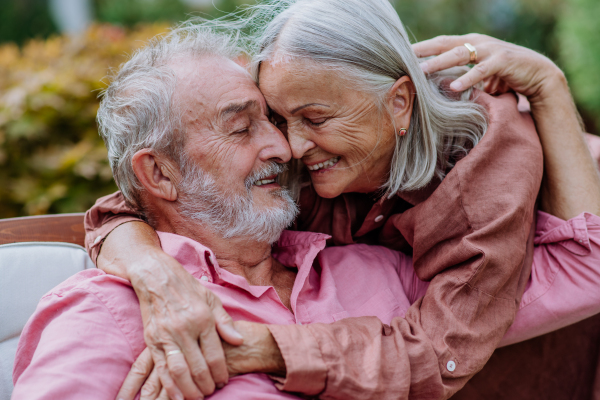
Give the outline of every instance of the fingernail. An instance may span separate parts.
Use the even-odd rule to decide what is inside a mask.
[[[217,389],[221,389],[226,385],[223,383],[218,383],[217,385],[216,383],[216,387]]]
[[[420,63],[420,66],[422,70],[424,73],[428,73],[429,68],[429,64],[426,62],[422,62],[424,63]]]
[[[231,327],[227,325],[226,324],[225,329],[228,330],[228,334],[235,337],[239,339],[243,339],[243,337],[238,331]]]
[[[459,91],[463,89],[463,85],[462,83],[458,81],[455,81],[450,84],[450,88],[456,91]]]
[[[183,395],[179,394],[176,394],[175,396],[175,400],[184,400],[184,399]]]

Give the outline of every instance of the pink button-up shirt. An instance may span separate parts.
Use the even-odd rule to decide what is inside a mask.
[[[353,316],[376,316],[386,325],[395,317],[403,317],[411,304],[425,294],[428,284],[417,279],[410,257],[387,248],[360,244],[325,248],[326,234],[285,231],[273,250],[273,256],[284,265],[298,269],[291,297],[292,312],[283,305],[273,287],[250,286],[245,279],[220,268],[211,250],[188,238],[168,233],[159,233],[163,249],[178,260],[189,273],[217,294],[234,320],[245,320],[269,324],[291,325],[321,322],[326,323]],[[137,298],[129,282],[98,270],[87,270],[72,277],[44,296],[22,334],[17,353],[13,378],[15,385],[13,399],[114,399],[131,365],[144,348],[143,327]],[[600,312],[600,218],[587,213],[566,221],[539,212],[532,275],[514,324],[503,340],[504,345],[529,338],[564,326]],[[273,382],[264,374],[249,374],[232,378],[227,386],[214,394],[210,399],[283,399],[296,397],[277,390]],[[289,376],[307,368],[324,369],[324,365],[310,365],[311,360],[320,359],[319,349],[299,341],[297,352],[306,354],[287,367]]]

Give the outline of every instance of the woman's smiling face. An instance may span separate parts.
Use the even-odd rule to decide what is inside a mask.
[[[308,168],[314,188],[321,197],[330,198],[349,192],[373,192],[380,188],[388,178],[395,145],[395,132],[389,113],[380,111],[373,96],[350,88],[347,81],[339,77],[339,73],[317,68],[311,63],[273,63],[266,62],[261,65],[259,77],[260,88],[273,112],[279,127],[287,136],[294,158],[300,159]]]

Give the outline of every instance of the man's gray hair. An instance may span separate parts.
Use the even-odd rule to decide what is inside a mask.
[[[382,188],[390,195],[400,191],[414,190],[426,186],[435,175],[442,179],[449,168],[480,140],[487,128],[487,115],[484,108],[469,100],[470,91],[454,97],[447,88],[443,89],[442,81],[448,81],[448,77],[440,74],[426,77],[419,65],[419,61],[412,49],[407,32],[392,5],[386,0],[274,0],[251,7],[245,23],[254,31],[253,39],[256,43],[253,71],[257,80],[261,61],[293,61],[311,60],[311,65],[336,70],[353,87],[375,95],[381,112],[387,112],[386,97],[393,84],[403,76],[409,76],[415,85],[416,93],[410,126],[406,136],[397,138],[389,178]]]
[[[108,150],[108,156],[115,180],[128,204],[135,209],[142,213],[142,187],[132,168],[132,156],[141,149],[151,149],[170,158],[180,166],[184,166],[186,157],[182,154],[185,138],[179,110],[173,99],[177,79],[170,65],[184,58],[211,56],[220,56],[232,59],[240,56],[241,52],[235,32],[229,33],[222,33],[210,27],[199,24],[185,24],[176,28],[165,36],[152,39],[149,44],[134,53],[110,78],[110,86],[101,94],[102,98],[97,115],[99,130]]]

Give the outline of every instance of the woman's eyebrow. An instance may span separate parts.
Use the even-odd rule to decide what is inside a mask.
[[[302,109],[303,109],[310,106],[316,105],[326,107],[330,108],[329,107],[329,106],[324,104],[316,103],[310,103],[302,106],[298,107],[291,111],[291,114],[294,114]]]

